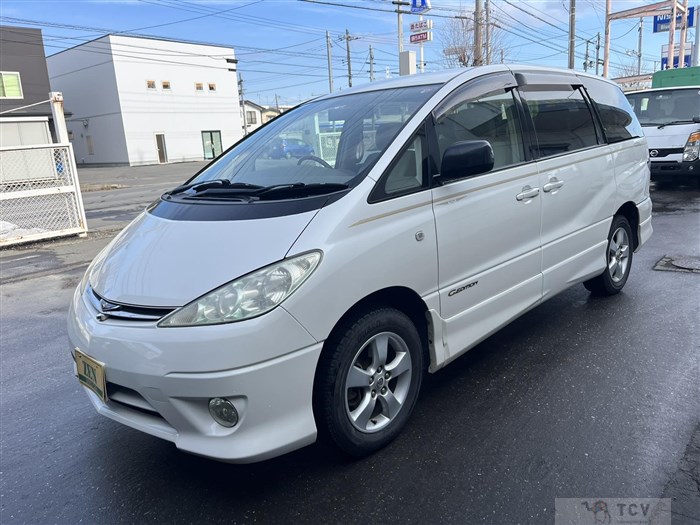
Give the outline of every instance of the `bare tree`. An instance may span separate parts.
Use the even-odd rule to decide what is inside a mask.
[[[648,80],[642,80],[633,77],[638,77],[638,64],[636,58],[629,58],[615,67],[613,71],[613,78],[619,86],[625,90],[643,89],[649,87],[650,81]],[[647,63],[643,61],[641,70],[644,72],[650,70]]]
[[[473,65],[474,59],[474,13],[465,9],[464,7],[460,7],[460,12],[456,17],[445,21],[439,29],[438,37],[443,49],[443,61],[446,67],[452,68],[457,67],[468,67]],[[488,44],[491,51],[491,63],[500,62],[502,50],[504,57],[508,55],[504,45],[504,32],[491,22],[490,27]],[[482,30],[482,41],[486,44],[486,33],[485,26]],[[482,51],[482,56],[486,64],[486,53]]]

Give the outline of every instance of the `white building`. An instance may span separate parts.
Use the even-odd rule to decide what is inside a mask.
[[[72,114],[67,123],[78,164],[125,165],[138,165],[211,159],[242,137],[242,125],[234,51],[225,47],[119,35],[108,35],[47,57],[47,63],[52,90],[63,92],[66,110]]]
[[[244,100],[245,122],[246,133],[249,133],[260,127],[263,123],[263,113],[265,112],[266,108],[255,103],[249,100]]]

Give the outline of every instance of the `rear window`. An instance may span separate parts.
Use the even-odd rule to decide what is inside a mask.
[[[643,131],[627,99],[618,87],[607,82],[589,78],[583,77],[584,86],[597,108],[602,121],[607,141],[613,143],[643,136]]]

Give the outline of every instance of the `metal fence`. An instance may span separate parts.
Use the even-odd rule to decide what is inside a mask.
[[[0,247],[26,242],[87,232],[87,225],[72,147],[70,144],[64,145],[54,144],[50,145],[6,147],[0,149]]]

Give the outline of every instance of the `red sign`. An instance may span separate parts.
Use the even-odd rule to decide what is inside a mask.
[[[422,33],[418,33],[410,35],[410,43],[415,44],[413,43],[418,43],[427,42],[432,40],[432,33],[430,32],[420,32]]]

